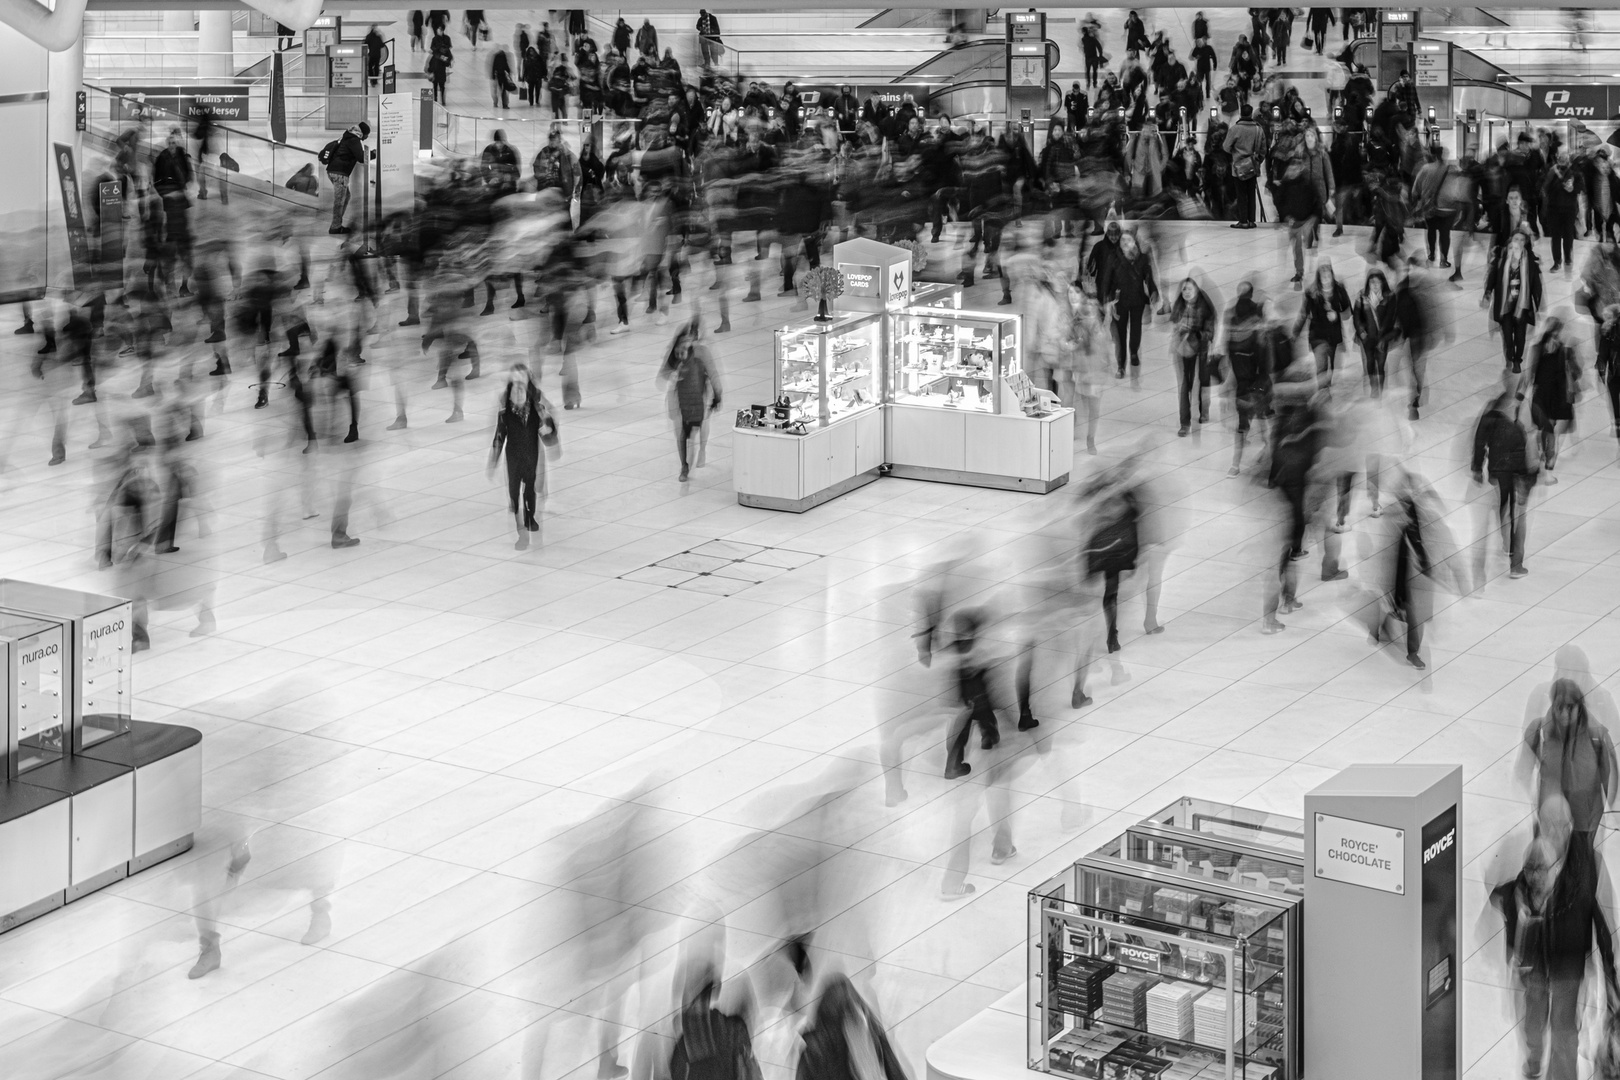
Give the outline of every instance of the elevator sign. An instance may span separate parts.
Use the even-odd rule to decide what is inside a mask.
[[[1417,87],[1449,88],[1451,84],[1450,42],[1419,40],[1412,43],[1412,67],[1414,83]]]
[[[1405,843],[1404,831],[1350,819],[1317,813],[1315,817],[1315,876],[1404,896]]]

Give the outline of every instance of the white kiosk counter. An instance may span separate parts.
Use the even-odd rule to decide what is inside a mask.
[[[1020,390],[1028,384],[1022,370],[1019,316],[933,308],[911,308],[893,315],[887,436],[891,476],[1045,493],[1066,483],[1072,464],[1074,419],[1072,409],[1056,409],[1041,417],[1024,414]]]
[[[842,315],[828,322],[786,327],[777,331],[773,375],[774,403],[748,411],[733,432],[734,483],[740,505],[800,513],[878,478],[885,460],[883,413],[880,402],[884,314]]]

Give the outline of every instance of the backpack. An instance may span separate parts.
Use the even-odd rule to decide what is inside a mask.
[[[1125,491],[1099,512],[1108,515],[1096,528],[1086,546],[1087,566],[1089,573],[1122,572],[1134,569],[1139,551],[1138,528],[1139,510],[1134,496]]]
[[[335,139],[325,144],[318,154],[318,162],[324,166],[331,166],[335,159],[340,148],[340,141]]]

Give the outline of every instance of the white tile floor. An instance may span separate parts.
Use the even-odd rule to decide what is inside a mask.
[[[1025,890],[1142,814],[1189,793],[1297,815],[1305,790],[1351,761],[1447,761],[1465,766],[1469,926],[1481,909],[1484,862],[1526,816],[1509,764],[1527,699],[1562,644],[1583,646],[1599,680],[1620,689],[1620,476],[1602,402],[1589,399],[1554,486],[1535,494],[1528,578],[1510,582],[1498,563],[1482,598],[1448,604],[1434,619],[1429,671],[1416,674],[1347,619],[1367,503],[1359,493],[1348,584],[1312,584],[1285,634],[1259,635],[1260,576],[1271,555],[1269,494],[1225,473],[1230,437],[1221,423],[1180,440],[1162,330],[1149,329],[1141,391],[1109,388],[1101,437],[1104,460],[1141,441],[1184,526],[1165,573],[1162,636],[1141,638],[1139,601],[1124,604],[1124,681],[1094,680],[1095,706],[1071,711],[1060,645],[1042,651],[1039,739],[1006,742],[1015,859],[992,867],[982,785],[941,781],[942,683],[915,663],[909,633],[911,589],[940,547],[970,534],[994,552],[971,567],[986,589],[1005,585],[1073,538],[1071,488],[1043,497],[886,479],[798,517],[739,508],[730,489],[730,432],[714,430],[707,467],[679,486],[654,368],[672,328],[643,323],[582,353],[585,409],[565,414],[542,545],[515,553],[500,488],[483,482],[493,378],[470,384],[469,421],[455,426],[393,295],[385,306],[359,445],[305,458],[284,447],[285,412],[252,410],[245,355],[197,450],[208,534],[188,515],[176,553],[147,563],[145,580],[94,569],[91,514],[102,493],[88,408],[73,408],[68,464],[46,468],[48,420],[26,366],[38,338],[0,338],[0,416],[12,436],[0,493],[4,573],[107,592],[141,586],[155,598],[152,648],[136,666],[140,716],[194,725],[205,733],[205,824],[195,851],[0,938],[0,1045],[8,1077],[593,1077],[602,1016],[614,1043],[659,1023],[679,959],[724,930],[732,972],[770,952],[794,903],[822,911],[819,963],[844,965],[875,999],[915,1077],[928,1042],[1020,983]],[[1470,287],[1447,297],[1450,340],[1431,361],[1432,403],[1414,429],[1409,458],[1448,498],[1463,538],[1475,529],[1461,451],[1500,361]],[[631,571],[718,539],[821,556],[728,597],[627,580]],[[1503,977],[1483,919],[1465,968],[1468,1075],[1486,1080],[1514,1067]],[[733,307],[734,334],[711,339],[733,405],[766,398],[771,330],[793,314],[775,299]],[[1274,291],[1287,272],[1277,234],[1189,228],[1186,256],[1223,288],[1254,271]],[[281,564],[260,562],[262,515],[277,491],[294,507],[303,470],[314,468],[316,519],[293,523]],[[353,550],[327,547],[328,479],[347,463],[363,471]],[[225,929],[224,967],[190,982],[199,906],[214,901]],[[905,804],[885,807],[876,733],[886,723],[905,730]],[[939,900],[948,852],[957,828],[974,829],[971,899]],[[793,1040],[765,984],[760,1047],[772,1077],[788,1074]],[[502,313],[477,322],[493,370],[528,333]],[[251,833],[253,856],[239,888],[222,896],[229,842]],[[330,889],[331,935],[303,946],[312,894]],[[412,427],[385,433],[395,376],[410,386]],[[218,632],[194,639],[192,599],[212,591]],[[1323,249],[1352,280],[1362,271],[1349,236]],[[692,272],[686,302],[710,305],[707,271]],[[134,373],[109,378],[106,399],[121,409]],[[184,317],[175,356],[202,356]]]

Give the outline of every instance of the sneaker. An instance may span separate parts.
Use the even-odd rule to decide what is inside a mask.
[[[360,543],[360,539],[351,537],[344,533],[333,534],[331,541],[331,547],[335,549],[341,549],[353,547]]]
[[[1321,579],[1325,582],[1344,580],[1349,577],[1348,570],[1340,569],[1330,574],[1324,574]]]
[[[1524,566],[1511,568],[1509,575],[1511,579],[1519,579],[1524,577],[1528,574],[1528,570]]]
[[[1178,437],[1187,437],[1190,431],[1190,427],[1186,425],[1179,426],[1179,428],[1177,433]]]
[[[689,468],[683,467],[678,477],[678,481],[683,483],[688,482],[690,474]]]
[[[957,779],[970,774],[972,770],[970,765],[965,762],[954,767],[947,767],[944,776],[947,779]]]
[[[1004,851],[992,851],[990,862],[994,865],[1001,865],[1017,854],[1017,847],[1010,847]]]
[[[620,324],[609,330],[610,335],[621,335],[630,332],[630,327],[626,324]]]
[[[459,409],[454,409],[445,422],[447,424],[463,422],[464,417],[462,411]]]
[[[335,226],[329,228],[328,233],[332,235],[340,235],[349,233],[349,228],[345,226]]]
[[[72,404],[77,405],[96,403],[97,397],[94,391],[84,391],[72,400]]]
[[[406,416],[399,416],[385,429],[390,431],[407,429],[408,424]]]
[[[1406,659],[1409,664],[1414,668],[1420,670],[1426,669],[1426,664],[1417,653],[1408,653]]]
[[[1261,632],[1268,635],[1278,633],[1285,629],[1285,625],[1278,620],[1274,619],[1266,619],[1261,628]]]

